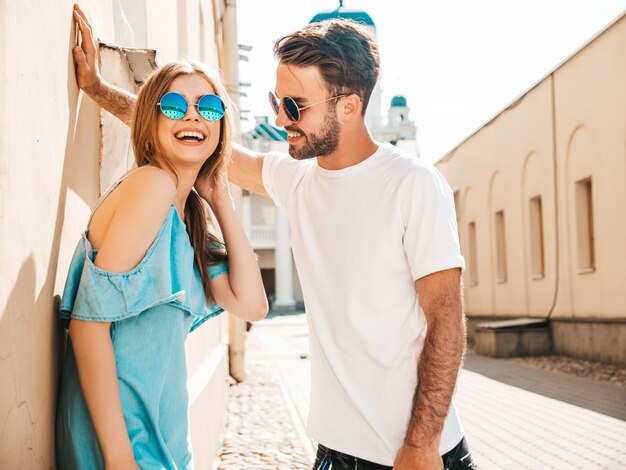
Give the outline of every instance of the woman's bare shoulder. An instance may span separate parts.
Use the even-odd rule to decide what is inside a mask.
[[[129,175],[115,191],[118,195],[110,200],[111,204],[108,208],[109,218],[108,223],[98,226],[100,233],[92,235],[99,240],[98,255],[95,262],[96,266],[114,272],[124,272],[133,268],[142,260],[158,233],[173,203],[176,190],[174,179],[167,171],[158,168],[146,166],[141,168]]]

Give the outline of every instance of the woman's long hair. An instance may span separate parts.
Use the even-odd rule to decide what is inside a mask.
[[[227,93],[219,78],[211,73],[200,63],[184,60],[164,65],[151,74],[139,91],[132,119],[131,132],[136,166],[152,165],[169,171],[178,177],[177,172],[162,150],[157,137],[157,122],[160,112],[158,106],[160,99],[168,90],[175,79],[183,75],[197,74],[208,82],[231,111],[232,106]],[[213,303],[215,300],[210,288],[209,266],[223,262],[227,259],[224,243],[208,231],[208,213],[199,195],[193,189],[186,200],[184,211],[187,231],[194,251],[195,260],[201,276],[207,302]],[[215,150],[207,159],[200,170],[199,175],[213,181],[222,165],[227,165],[231,152],[232,125],[228,112],[220,121],[220,132],[219,141]]]

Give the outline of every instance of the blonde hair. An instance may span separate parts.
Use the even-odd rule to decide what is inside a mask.
[[[175,79],[181,76],[196,74],[205,79],[224,102],[227,108],[232,109],[232,104],[220,79],[201,64],[186,60],[180,60],[163,66],[153,72],[140,89],[132,116],[131,131],[136,166],[150,165],[170,171],[178,178],[177,172],[167,158],[159,144],[157,136],[157,124],[160,112],[158,106],[160,99],[168,90]],[[227,259],[224,244],[215,236],[209,232],[207,221],[209,217],[204,204],[198,194],[193,189],[186,200],[184,209],[187,229],[194,252],[194,257],[201,276],[207,302],[213,303],[215,300],[210,288],[209,266],[223,262]],[[213,181],[222,165],[227,165],[231,155],[232,124],[227,112],[220,121],[220,132],[219,141],[215,150],[207,159],[200,169],[199,175]]]

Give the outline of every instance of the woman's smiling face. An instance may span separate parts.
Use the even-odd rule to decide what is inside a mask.
[[[219,142],[221,121],[208,121],[199,114],[197,107],[193,105],[204,95],[216,93],[210,83],[200,75],[194,73],[179,76],[172,83],[167,92],[174,92],[184,96],[188,104],[187,113],[180,119],[171,119],[159,112],[157,126],[157,139],[166,159],[174,166],[184,165],[201,166],[215,151]]]

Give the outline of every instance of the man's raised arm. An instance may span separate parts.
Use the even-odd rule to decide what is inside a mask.
[[[98,61],[98,49],[93,30],[86,16],[79,6],[75,4],[73,15],[79,29],[81,41],[79,46],[74,47],[73,54],[76,67],[76,74],[78,86],[98,104],[130,126],[136,97],[123,89],[118,88],[102,80],[99,72]]]
[[[263,155],[255,153],[248,149],[238,144],[233,144],[233,155],[228,170],[229,181],[248,191],[267,196],[268,194],[264,187],[262,179]]]

